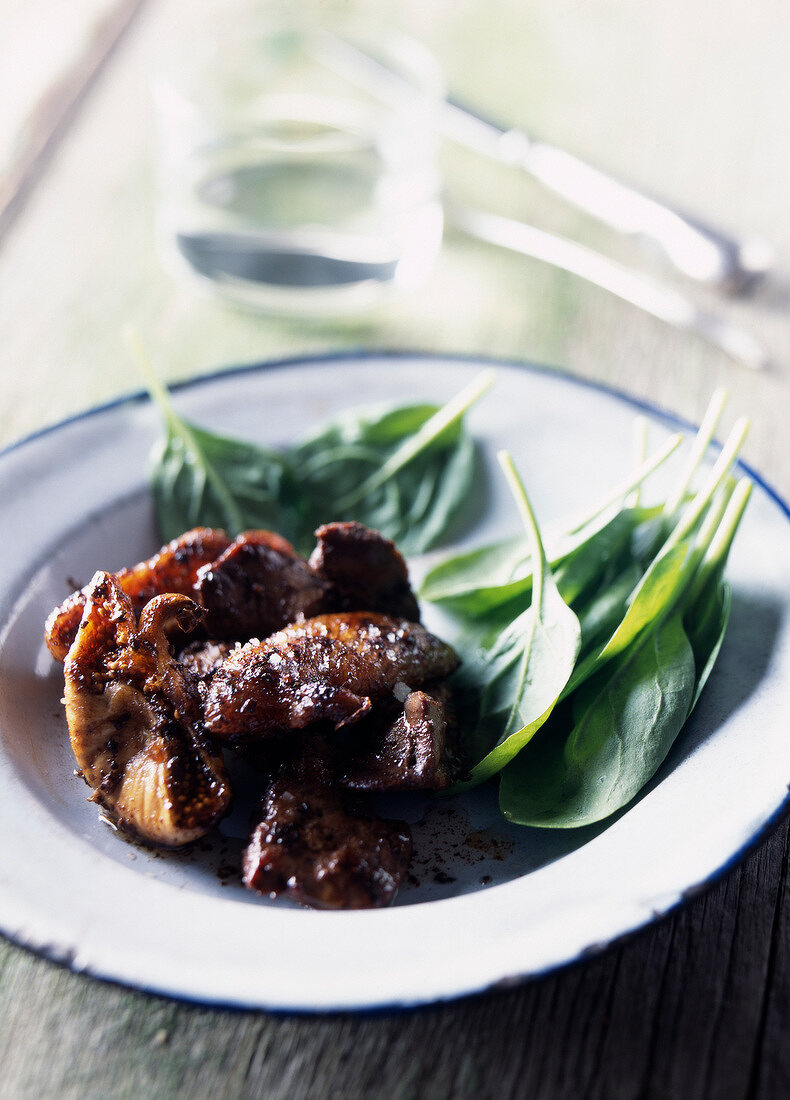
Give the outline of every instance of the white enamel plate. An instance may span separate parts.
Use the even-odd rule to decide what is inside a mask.
[[[242,888],[235,868],[246,823],[231,816],[220,834],[188,853],[158,855],[126,842],[100,821],[74,769],[61,705],[62,672],[43,647],[42,628],[47,612],[99,568],[113,570],[146,557],[158,547],[146,481],[148,453],[160,424],[148,400],[133,399],[87,414],[17,445],[0,456],[0,518],[4,534],[0,606],[0,929],[13,940],[89,974],[168,994],[229,1005],[312,1011],[410,1005],[450,998],[534,975],[569,962],[662,915],[727,867],[775,821],[785,806],[790,769],[787,706],[790,692],[790,520],[786,506],[759,480],[735,542],[729,569],[734,595],[730,629],[717,667],[694,715],[656,779],[628,811],[593,829],[549,832],[508,826],[499,816],[494,792],[397,805],[394,812],[414,822],[415,856],[409,881],[390,910],[323,913],[260,900]],[[485,454],[488,486],[461,538],[470,546],[519,529],[494,459],[497,448],[511,449],[544,525],[601,497],[632,465],[632,423],[639,408],[628,398],[546,371],[497,363],[497,382],[468,418]],[[180,412],[215,430],[273,445],[285,444],[330,413],[372,401],[446,400],[487,363],[452,358],[370,354],[274,364],[226,373],[182,387],[174,397]],[[655,447],[677,424],[649,409]],[[441,632],[444,625],[428,612],[426,622]]]

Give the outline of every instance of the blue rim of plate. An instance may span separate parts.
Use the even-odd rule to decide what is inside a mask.
[[[354,1009],[256,1008],[220,1001],[208,1001],[185,994],[161,992],[146,985],[93,973],[90,967],[76,971],[70,961],[44,946],[39,948],[17,943],[12,936],[0,931],[4,938],[34,955],[102,983],[188,1004],[200,1004],[215,1010],[242,1012],[263,1012],[277,1016],[306,1016],[348,1014],[375,1016],[390,1012],[406,1012],[436,1004],[449,1004],[469,997],[507,990],[583,964],[628,941],[639,933],[670,917],[686,903],[706,892],[738,865],[770,836],[790,810],[790,785],[784,800],[759,828],[716,869],[700,881],[685,888],[680,897],[661,910],[656,910],[645,920],[605,941],[591,944],[564,962],[532,971],[503,976],[481,987],[429,1002],[407,1003],[398,1002]],[[698,426],[672,412],[606,383],[577,376],[567,369],[515,358],[494,357],[472,353],[446,353],[414,349],[356,348],[344,350],[291,356],[218,368],[192,378],[169,384],[169,391],[175,393],[231,377],[339,361],[381,359],[394,361],[431,360],[495,368],[499,366],[553,377],[579,387],[603,393],[637,410],[648,414],[668,427],[693,432]],[[119,407],[150,400],[146,390],[137,390],[84,410],[22,437],[0,450],[0,462],[7,455],[60,430]],[[753,468],[739,460],[736,466],[756,484],[790,521],[790,504]]]

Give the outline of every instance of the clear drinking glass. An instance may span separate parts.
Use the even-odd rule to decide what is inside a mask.
[[[417,285],[426,275],[441,244],[442,220],[434,118],[442,91],[441,72],[429,51],[412,39],[355,25],[327,26],[311,18],[277,17],[265,11],[201,27],[161,72],[154,85],[158,141],[158,231],[167,262],[189,272],[216,291],[248,306],[281,312],[323,314],[365,307],[393,288]]]

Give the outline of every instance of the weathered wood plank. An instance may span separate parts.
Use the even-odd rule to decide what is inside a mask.
[[[790,841],[786,841],[784,848],[779,887],[774,910],[768,972],[761,1005],[760,1028],[752,1056],[750,1071],[750,1095],[767,1099],[790,1094],[790,1058],[787,1053],[787,1028],[790,1017],[790,888]]]
[[[25,195],[43,169],[45,158],[59,136],[65,133],[70,119],[90,84],[144,0],[84,0],[69,5],[68,10],[50,0],[35,0],[21,7],[4,4],[0,8],[0,39],[3,43],[5,60],[0,72],[0,100],[4,106],[0,127],[0,238],[24,202]]]
[[[720,885],[668,921],[595,959],[517,990],[402,1015],[386,1014],[372,1017],[278,1018],[252,1013],[217,1013],[92,983],[17,953],[4,968],[3,994],[14,1006],[0,1046],[9,1096],[142,1095],[153,1089],[157,1096],[208,1095],[221,1083],[227,1095],[303,1099],[319,1096],[492,1097],[503,1096],[635,1098],[645,1096],[739,1097],[747,1095],[752,1053],[761,1024],[762,992],[771,944],[771,920],[776,899],[775,874],[787,844],[787,827]],[[770,1043],[759,1059],[766,1097],[785,1072],[788,1059],[781,1043]],[[47,970],[47,993],[37,984],[25,995],[30,967]],[[27,1044],[27,1058],[13,1057],[20,1044]]]

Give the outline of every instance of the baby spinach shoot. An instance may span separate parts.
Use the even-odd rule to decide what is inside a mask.
[[[472,770],[468,780],[456,789],[461,789],[478,784],[501,770],[527,743],[549,716],[574,667],[580,649],[581,633],[578,618],[562,599],[547,561],[539,530],[524,487],[508,454],[500,453],[499,460],[514,497],[524,525],[534,566],[531,605],[505,631],[489,655],[490,675],[482,698],[480,719],[483,726],[492,726],[500,731],[497,744]]]
[[[625,615],[607,642],[578,665],[564,693],[568,695],[609,660],[621,652],[636,639],[640,632],[663,617],[667,609],[674,604],[693,577],[698,560],[692,535],[720,485],[724,482],[748,429],[748,422],[741,417],[737,422],[700,490],[685,507],[677,524],[648,568],[632,595]]]
[[[495,377],[494,370],[485,370],[444,406],[440,408],[412,434],[405,437],[380,467],[355,489],[337,501],[337,508],[342,512],[354,506],[391,480],[420,455],[428,453],[432,447],[437,446],[446,438],[457,438],[457,429],[460,425],[466,412],[491,386]]]
[[[532,559],[522,537],[505,540],[446,558],[427,574],[420,593],[425,600],[446,606],[453,613],[477,615],[505,603],[514,596],[522,594],[528,597],[532,582]],[[669,457],[682,441],[682,435],[675,434],[621,482],[616,485],[592,510],[562,526],[562,532],[549,540],[548,557],[555,569],[580,550],[613,520],[621,524],[617,519],[623,499],[648,477]]]
[[[352,410],[328,422],[290,450],[289,461],[301,498],[300,508],[307,537],[318,524],[332,520],[354,519],[384,532],[407,553],[420,553],[439,543],[470,494],[477,466],[477,448],[464,427],[464,415],[492,383],[493,373],[486,370],[444,406],[418,405],[382,410]]]
[[[313,431],[306,439],[280,452],[211,432],[177,415],[167,390],[155,375],[137,335],[130,332],[127,338],[151,397],[163,415],[166,433],[153,452],[151,478],[160,532],[166,540],[199,525],[222,527],[233,535],[250,528],[274,528],[307,552],[316,526],[332,520],[355,520],[376,528],[409,553],[422,552],[440,541],[468,498],[478,462],[475,444],[464,428],[464,415],[491,385],[495,374],[486,370],[441,408],[434,405],[399,406],[376,410],[351,410]]]
[[[162,413],[166,432],[152,453],[151,479],[160,533],[167,541],[196,526],[222,527],[233,536],[246,529],[276,525],[287,536],[294,534],[281,506],[280,495],[285,469],[283,458],[275,452],[244,441],[232,439],[208,432],[178,415],[173,407],[168,392],[156,376],[137,334],[130,332],[126,338],[137,361],[150,395]]]

